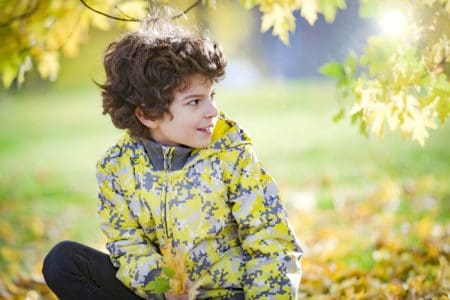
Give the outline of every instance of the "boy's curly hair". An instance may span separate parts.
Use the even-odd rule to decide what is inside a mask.
[[[185,87],[187,76],[197,73],[204,75],[207,79],[216,82],[223,78],[226,62],[221,46],[207,37],[197,34],[192,34],[162,18],[155,18],[145,22],[140,30],[126,35],[118,41],[113,42],[107,47],[104,58],[104,64],[106,75],[105,84],[98,84],[102,90],[103,104],[103,114],[109,114],[116,128],[127,129],[132,136],[150,137],[149,131],[138,119],[135,115],[135,108],[140,107],[147,118],[156,119],[162,117],[164,113],[169,112],[169,105],[173,100],[175,90]]]

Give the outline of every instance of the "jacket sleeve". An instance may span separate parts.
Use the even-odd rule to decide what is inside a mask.
[[[278,190],[271,176],[267,174],[258,161],[251,146],[246,146],[243,150],[239,151],[235,164],[231,171],[229,182],[229,200],[232,205],[232,213],[238,225],[238,232],[246,263],[246,271],[244,285],[245,299],[296,299],[300,283],[301,275],[300,257],[303,253],[287,220],[287,214],[280,200]]]
[[[101,224],[101,228],[107,238],[106,248],[110,253],[110,258],[113,265],[118,269],[116,276],[125,286],[132,290],[138,295],[147,299],[151,294],[149,284],[160,272],[162,264],[162,258],[151,241],[151,230],[146,227],[146,235],[141,227],[133,216],[134,212],[130,209],[130,202],[136,203],[132,197],[123,195],[127,187],[118,185],[117,174],[123,174],[123,170],[111,172],[111,165],[111,161],[104,160],[97,163],[97,179],[99,187],[99,198],[98,213]]]

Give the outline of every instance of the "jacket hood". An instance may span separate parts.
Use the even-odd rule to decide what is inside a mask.
[[[246,145],[252,145],[252,140],[248,134],[234,121],[229,119],[222,111],[219,116],[213,131],[211,144],[207,148],[197,149],[193,149],[192,153],[191,158],[188,163],[194,161],[198,159],[204,159],[216,154],[220,152],[224,152],[232,149],[241,148]]]
[[[248,134],[234,121],[226,117],[226,116],[222,111],[219,116],[215,127],[213,133],[211,145],[206,149],[217,150],[225,150],[229,148],[235,148],[243,145],[252,144],[252,140]]]

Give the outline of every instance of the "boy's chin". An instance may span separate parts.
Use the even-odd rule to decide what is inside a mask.
[[[196,149],[204,149],[209,147],[211,143],[211,141],[207,141],[209,142],[204,142],[194,143],[186,144],[185,146]]]
[[[186,146],[194,149],[204,149],[209,148],[207,147],[211,144],[207,144],[205,145],[188,145]]]

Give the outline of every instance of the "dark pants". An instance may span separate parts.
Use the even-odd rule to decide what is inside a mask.
[[[72,241],[64,241],[53,247],[46,257],[43,264],[43,273],[46,283],[59,299],[66,300],[72,299],[77,300],[81,299],[86,300],[94,299],[98,300],[107,299],[134,299],[132,300],[142,299],[121,283],[115,276],[116,270],[110,261],[108,255],[94,249]],[[164,299],[161,295],[159,299]]]
[[[54,246],[45,258],[42,270],[46,283],[59,299],[66,300],[89,300],[118,299],[123,300],[134,299],[132,300],[142,299],[127,288],[115,277],[117,270],[111,263],[108,255],[94,249],[78,243],[70,241],[63,241]],[[240,289],[230,300],[244,300],[245,298],[243,293]],[[148,299],[164,299],[163,295],[148,296]]]

